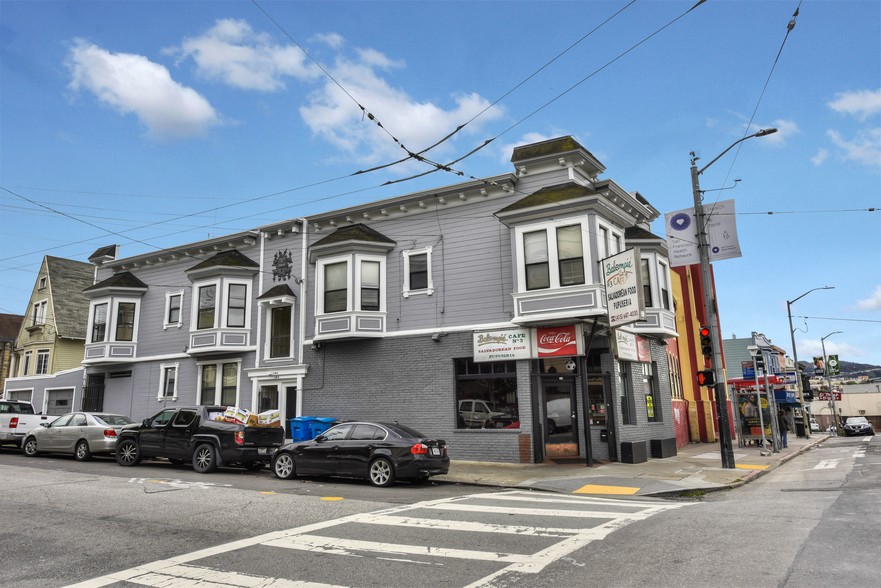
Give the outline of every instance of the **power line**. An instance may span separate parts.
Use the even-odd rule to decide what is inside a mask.
[[[841,318],[821,317],[817,317],[797,315],[793,315],[794,318],[798,318],[820,320],[829,320],[851,322],[877,323],[881,323],[881,320],[865,319],[851,319]]]

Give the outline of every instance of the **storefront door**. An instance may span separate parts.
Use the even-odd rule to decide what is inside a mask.
[[[548,458],[563,457],[575,457],[579,455],[577,412],[575,383],[574,379],[560,379],[556,378],[552,381],[548,380],[542,381],[542,394],[545,419],[545,453]]]

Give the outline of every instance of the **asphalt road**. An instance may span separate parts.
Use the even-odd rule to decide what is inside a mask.
[[[321,480],[276,481],[268,472],[248,473],[231,469],[201,476],[184,467],[160,464],[123,468],[108,459],[82,464],[66,458],[28,458],[11,451],[0,452],[2,531],[0,535],[0,585],[13,587],[70,585],[153,586],[291,586],[294,581],[313,582],[315,586],[506,586],[778,586],[879,585],[878,531],[881,526],[881,438],[832,439],[743,487],[684,500],[606,499],[560,494],[450,485],[401,485],[377,490],[362,482]]]

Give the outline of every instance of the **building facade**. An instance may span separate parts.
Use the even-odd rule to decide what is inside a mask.
[[[674,454],[677,446],[671,381],[680,375],[667,344],[678,336],[666,244],[648,230],[659,214],[644,197],[599,177],[606,168],[571,136],[515,148],[510,173],[259,227],[254,230],[135,257],[93,256],[98,279],[84,291],[90,307],[84,357],[84,406],[144,418],[171,404],[220,403],[256,411],[279,410],[285,419],[300,415],[397,421],[450,442],[454,458],[521,463],[548,460],[635,461]],[[629,249],[636,251],[645,311],[637,322],[611,330],[599,261]]]

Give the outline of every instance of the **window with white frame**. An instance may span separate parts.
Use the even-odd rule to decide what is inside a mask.
[[[43,300],[34,304],[33,309],[32,326],[42,325],[45,324],[46,318],[47,300]]]
[[[90,343],[119,342],[132,342],[137,340],[137,323],[139,312],[138,300],[111,298],[92,304],[89,323]]]
[[[21,375],[25,376],[29,375],[30,369],[30,365],[32,360],[33,352],[31,351],[26,351],[24,354],[24,358],[22,366],[22,370]]]
[[[356,255],[324,259],[317,262],[317,314],[326,314],[338,312],[367,311],[385,311],[385,296],[384,298],[386,275],[384,257],[367,255]]]
[[[652,282],[649,261],[646,257],[640,260],[640,274],[643,291],[644,305],[646,307],[653,307],[652,286]]]
[[[211,363],[199,364],[199,405],[207,405],[236,406],[238,401],[239,375],[240,362],[228,362],[226,363]]]
[[[40,375],[48,373],[49,359],[49,353],[50,353],[48,349],[38,349],[36,359],[35,374]]]
[[[178,363],[160,364],[160,388],[158,392],[158,397],[160,400],[166,398],[177,398]]]
[[[182,307],[184,294],[182,290],[177,292],[166,292],[166,303],[163,328],[174,327],[178,327],[182,326]]]
[[[47,284],[47,276],[42,276],[39,278],[39,282],[38,289],[42,290],[46,288]]]
[[[250,322],[249,317],[251,282],[226,278],[209,282],[201,282],[194,285],[195,306],[193,310],[192,323],[196,330],[223,328],[247,328]]]
[[[404,270],[403,296],[406,298],[411,295],[420,294],[432,295],[434,291],[432,275],[432,248],[429,247],[420,249],[407,251],[403,252]]]
[[[269,348],[268,355],[269,359],[286,358],[291,357],[291,353],[292,347],[291,343],[292,323],[292,305],[285,305],[273,307],[269,309]]]
[[[586,262],[583,236],[587,234],[585,222],[581,220],[563,220],[538,226],[522,227],[517,229],[517,239],[518,257],[523,260],[518,269],[518,279],[522,290],[535,290],[585,284]]]
[[[665,263],[658,261],[658,281],[661,306],[666,310],[671,310],[669,287],[669,273],[667,265]]]
[[[600,259],[604,259],[612,256],[622,251],[622,238],[621,234],[612,228],[601,223],[598,223],[598,231],[597,240],[598,254]]]
[[[5,396],[6,400],[14,401],[31,402],[33,392],[32,388],[27,390],[7,390]]]

